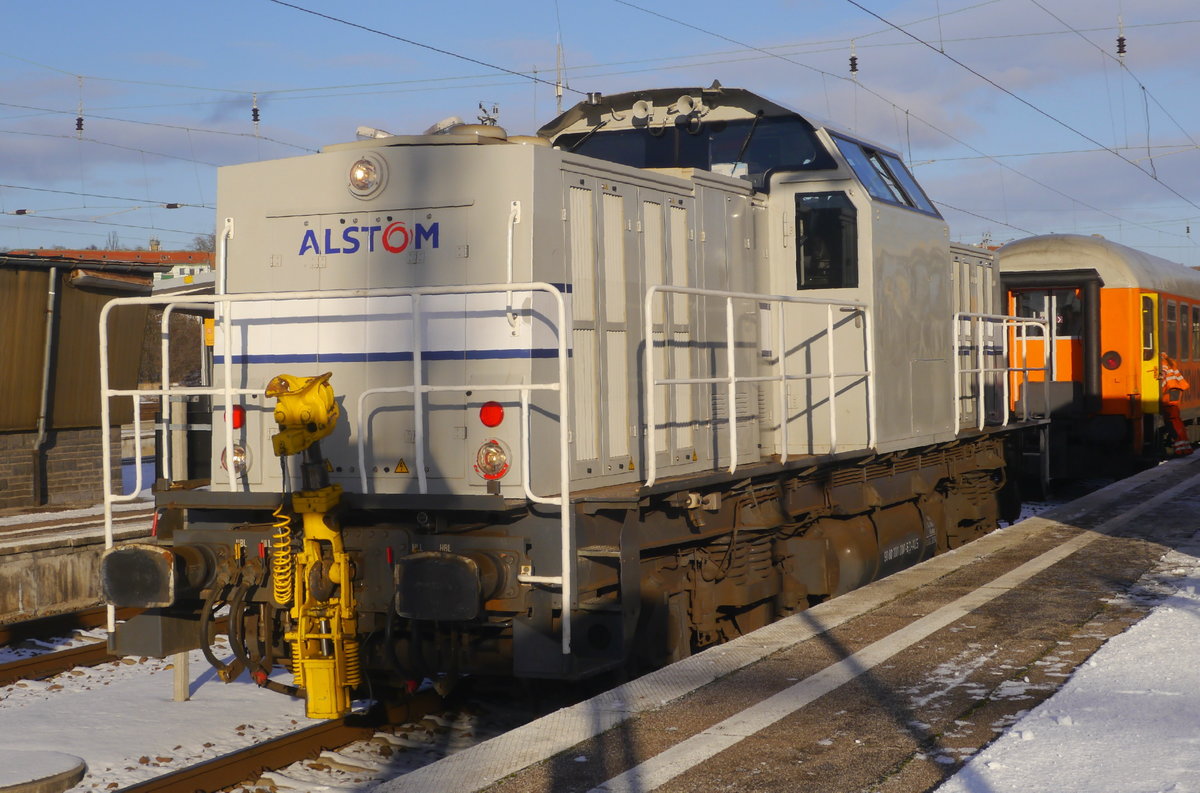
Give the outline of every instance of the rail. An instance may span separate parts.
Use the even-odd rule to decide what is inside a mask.
[[[232,305],[239,303],[366,298],[407,297],[412,300],[412,334],[411,345],[414,379],[413,385],[368,390],[359,396],[354,432],[357,439],[361,482],[366,493],[362,416],[362,406],[367,395],[388,392],[414,393],[414,428],[417,444],[416,466],[420,493],[429,492],[425,471],[424,405],[427,394],[439,391],[495,390],[519,393],[521,402],[522,486],[527,499],[536,503],[560,507],[561,574],[556,576],[522,575],[523,582],[562,588],[565,610],[574,606],[572,530],[570,514],[568,357],[565,302],[560,288],[545,282],[509,283],[498,284],[402,288],[323,290],[205,295],[183,295],[116,298],[102,308],[99,319],[100,361],[101,427],[111,425],[111,400],[129,397],[136,408],[142,398],[160,398],[165,409],[171,397],[207,396],[213,398],[213,411],[224,407],[223,426],[226,450],[233,447],[233,406],[237,398],[263,392],[263,388],[234,388],[233,361]],[[509,295],[515,292],[547,292],[555,302],[558,370],[556,382],[520,384],[482,384],[430,385],[424,382],[421,329],[422,299],[430,296],[502,293]],[[224,375],[220,386],[162,387],[155,389],[114,389],[109,381],[108,315],[116,308],[134,305],[163,307],[164,336],[171,311],[179,309],[218,311],[223,330],[221,341]],[[530,398],[534,391],[558,392],[559,495],[536,495],[532,490],[530,472]],[[135,488],[127,495],[114,494],[111,466],[103,466],[105,548],[113,546],[113,504],[134,500],[142,488],[141,449],[135,448]],[[232,463],[226,469],[225,483],[229,492],[237,492],[240,480]],[[160,449],[170,449],[169,410],[164,411]],[[162,383],[168,383],[169,347],[163,339]],[[111,459],[111,440],[107,432],[101,434],[103,459]],[[564,620],[563,652],[570,652],[570,620]],[[163,454],[164,471],[169,474],[170,454]]]
[[[644,300],[644,320],[646,332],[644,359],[645,383],[644,400],[650,439],[658,429],[655,390],[657,386],[696,385],[725,385],[727,390],[730,461],[727,471],[732,474],[737,470],[737,441],[736,388],[741,383],[773,383],[777,385],[780,410],[780,460],[786,462],[788,455],[788,422],[786,414],[788,384],[793,381],[827,380],[829,390],[829,444],[831,453],[837,449],[837,422],[835,405],[838,379],[859,378],[868,384],[867,448],[874,446],[876,434],[875,390],[870,386],[874,367],[874,348],[869,325],[867,304],[859,301],[832,301],[813,298],[661,285],[649,286]],[[657,344],[653,338],[655,299],[666,293],[725,299],[724,343],[727,374],[722,377],[680,378],[659,378],[655,371],[653,352]],[[778,347],[777,372],[763,375],[737,375],[734,302],[739,300],[749,300],[780,306],[775,324],[775,342]],[[784,321],[782,307],[785,303],[824,307],[826,317],[824,335],[828,373],[792,373],[788,371],[788,323]],[[838,371],[834,339],[836,313],[852,313],[862,316],[861,330],[863,355],[866,365],[863,370]],[[657,478],[657,462],[652,443],[647,443],[645,486],[652,486]],[[671,334],[664,332],[661,347],[665,350],[671,346]]]
[[[956,408],[956,427],[962,427],[965,413],[964,402],[970,401],[974,409],[977,429],[982,430],[987,424],[986,398],[989,375],[1002,381],[999,426],[1007,426],[1010,418],[1010,381],[1019,376],[1027,394],[1031,372],[1042,372],[1044,402],[1048,411],[1052,358],[1048,350],[1043,353],[1043,366],[1031,367],[1028,362],[1028,329],[1034,327],[1042,329],[1040,340],[1051,339],[1049,321],[1015,316],[967,312],[957,312],[954,317],[955,327],[952,355],[955,364],[954,387],[954,401]],[[963,375],[975,376],[975,394],[971,400],[963,400]],[[1021,365],[1016,367],[1011,362],[1010,330],[1020,347]],[[969,357],[973,350],[978,360],[978,366],[964,366],[962,359],[964,350]],[[1022,402],[1022,421],[1030,420],[1029,398]],[[990,366],[987,361],[989,355],[994,359],[999,359],[1003,363]],[[968,329],[966,333],[960,333],[960,329],[965,321]],[[991,327],[992,333],[985,338],[985,327]],[[1000,340],[998,351],[995,344],[997,336]],[[964,340],[972,343],[964,345]]]

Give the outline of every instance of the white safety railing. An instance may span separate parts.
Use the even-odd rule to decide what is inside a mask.
[[[964,403],[970,403],[976,418],[976,428],[982,430],[987,424],[987,397],[989,380],[1000,380],[1000,426],[1008,426],[1010,415],[1011,380],[1018,378],[1028,395],[1031,372],[1041,372],[1045,405],[1049,408],[1052,350],[1043,348],[1043,366],[1030,366],[1028,362],[1028,342],[1035,339],[1049,345],[1053,343],[1049,322],[1045,320],[994,314],[959,312],[954,316],[954,345],[951,356],[955,363],[954,386],[954,401],[956,408],[956,427],[963,427]],[[973,398],[963,399],[963,375],[975,377],[975,392]],[[1013,364],[1011,357],[1010,333],[1019,348],[1020,365]],[[1030,419],[1029,398],[1023,399],[1022,420]],[[1030,337],[1026,334],[1030,328],[1040,328],[1042,336]],[[974,357],[977,366],[963,365],[964,350],[969,361]],[[967,332],[961,332],[965,322]],[[990,365],[989,358],[998,362]]]
[[[214,410],[224,407],[224,449],[233,449],[233,407],[237,398],[262,394],[267,383],[257,388],[234,387],[232,304],[312,300],[405,297],[412,299],[411,338],[413,385],[368,390],[359,395],[355,430],[361,481],[364,494],[367,490],[362,418],[364,401],[370,395],[392,392],[413,393],[417,473],[420,493],[427,493],[424,406],[428,393],[451,391],[486,390],[518,393],[521,401],[522,487],[530,502],[560,507],[561,574],[556,576],[520,575],[522,582],[558,587],[562,589],[564,614],[575,606],[570,500],[568,358],[565,301],[560,289],[546,282],[511,283],[500,284],[405,288],[318,290],[284,292],[118,298],[106,303],[99,316],[100,360],[101,426],[110,426],[112,399],[131,398],[136,411],[140,398],[160,397],[164,409],[162,425],[164,436],[160,449],[170,449],[169,400],[173,397],[211,396]],[[502,293],[510,295],[515,292],[544,292],[554,300],[557,344],[557,381],[526,384],[478,384],[431,385],[424,382],[421,323],[423,316],[422,299],[430,296]],[[109,379],[108,316],[115,308],[134,305],[163,307],[162,387],[155,389],[113,389]],[[190,310],[218,309],[222,328],[222,385],[207,387],[169,387],[168,322],[172,311],[183,308]],[[559,495],[536,495],[531,487],[530,398],[534,391],[558,392]],[[114,494],[111,466],[104,465],[104,520],[106,549],[113,546],[113,504],[134,500],[141,489],[141,449],[136,447],[136,485],[130,495]],[[232,463],[227,466],[226,487],[231,493],[239,489],[239,478]],[[563,620],[563,653],[570,652],[570,620]],[[105,461],[111,459],[111,440],[107,432],[102,433],[102,451]],[[163,453],[164,474],[169,477],[169,454]]]
[[[827,380],[829,393],[829,436],[830,454],[836,450],[837,438],[836,400],[838,380],[859,379],[867,384],[867,448],[874,446],[876,434],[875,389],[870,385],[874,367],[874,351],[867,304],[859,301],[832,301],[813,298],[658,285],[648,288],[644,301],[644,320],[646,332],[644,359],[645,382],[644,401],[650,440],[658,430],[655,389],[659,386],[726,386],[728,406],[726,421],[728,426],[730,457],[728,470],[731,474],[737,470],[737,439],[736,388],[740,383],[776,383],[780,409],[780,457],[782,463],[788,459],[788,421],[786,413],[788,384],[794,381]],[[677,378],[659,378],[655,370],[654,310],[656,297],[674,294],[723,299],[725,303],[724,343],[727,373],[724,377]],[[778,354],[774,372],[766,374],[738,374],[734,303],[740,299],[778,306],[775,335]],[[825,311],[824,339],[827,373],[788,372],[788,325],[783,316],[782,306],[786,304],[808,305]],[[839,371],[834,339],[838,313],[860,315],[863,356],[867,367],[861,370]],[[656,456],[652,440],[647,442],[646,487],[652,486],[658,477]],[[665,349],[671,346],[671,334],[664,331],[661,346]],[[755,355],[752,366],[762,367],[760,357]],[[696,343],[696,339],[689,337],[688,343]]]

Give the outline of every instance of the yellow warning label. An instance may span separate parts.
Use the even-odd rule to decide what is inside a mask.
[[[405,461],[401,458],[394,467],[394,473],[401,473],[405,474],[410,473]]]
[[[209,347],[214,347],[214,318],[204,318],[204,344]]]

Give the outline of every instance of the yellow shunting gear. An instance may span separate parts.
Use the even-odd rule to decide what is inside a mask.
[[[315,377],[275,376],[266,388],[266,396],[278,399],[274,414],[281,431],[272,437],[273,450],[281,457],[304,453],[304,489],[292,495],[292,511],[301,517],[302,543],[299,552],[293,549],[289,520],[279,514],[272,546],[273,592],[278,603],[289,608],[293,629],[284,634],[292,649],[292,667],[295,685],[305,692],[307,716],[314,718],[340,718],[350,711],[352,690],[361,682],[361,675],[352,564],[333,513],[341,498],[342,486],[328,483],[328,462],[319,455],[319,440],[331,433],[340,415],[328,373]]]

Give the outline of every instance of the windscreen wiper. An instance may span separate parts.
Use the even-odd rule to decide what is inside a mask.
[[[737,156],[734,162],[731,172],[736,171],[736,166],[742,163],[744,156],[753,137],[760,121],[764,116],[763,111],[759,110],[756,114],[745,138],[742,143]]]
[[[594,126],[566,150],[569,152],[573,152],[593,135],[597,131],[608,123],[608,119],[604,119]]]

